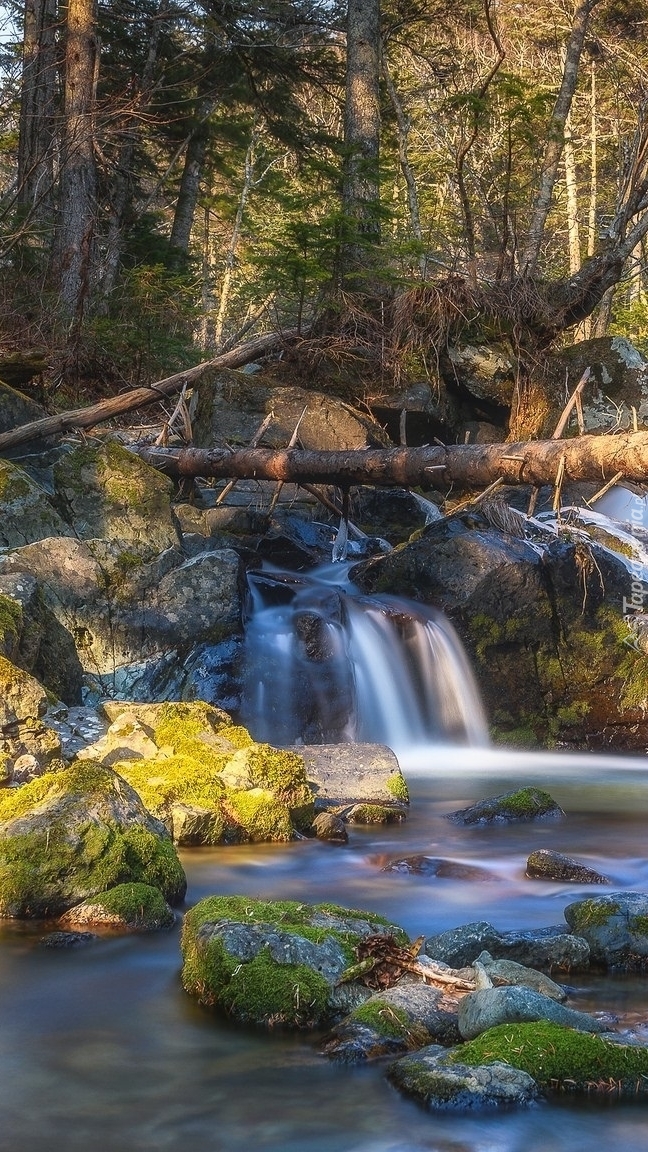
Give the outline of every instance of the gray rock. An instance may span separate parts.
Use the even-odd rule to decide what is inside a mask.
[[[590,948],[585,938],[565,933],[560,927],[523,931],[500,932],[489,922],[472,922],[428,938],[424,946],[426,954],[455,968],[470,966],[485,949],[494,957],[508,959],[531,968],[556,968],[568,971],[586,969],[589,964]]]
[[[0,656],[0,730],[19,722],[36,720],[43,716],[47,709],[48,703],[46,691],[35,678],[13,664],[4,657]]]
[[[497,1062],[484,1066],[471,1067],[449,1062],[448,1053],[433,1045],[414,1054],[406,1056],[391,1065],[387,1072],[388,1079],[401,1091],[431,1111],[448,1112],[483,1111],[525,1107],[533,1103],[540,1095],[539,1088],[531,1076],[506,1064]]]
[[[50,949],[71,950],[86,946],[99,938],[96,933],[88,932],[63,931],[53,931],[40,939],[39,946],[43,948]]]
[[[340,817],[328,812],[320,812],[316,816],[313,822],[312,829],[315,835],[318,839],[335,843],[344,843],[348,842],[348,833],[344,822]]]
[[[13,613],[16,623],[14,634],[6,627],[2,630],[1,653],[34,676],[58,699],[69,705],[79,705],[82,695],[83,673],[72,635],[58,620],[47,604],[36,578],[26,573],[0,575],[0,599],[4,597],[14,605]]]
[[[32,479],[26,471],[18,465],[5,460],[0,460],[0,547],[11,548],[19,547],[47,537],[73,535],[72,530],[56,510],[44,489]]]
[[[581,1031],[599,1033],[605,1031],[609,1025],[589,1015],[566,1007],[530,988],[518,986],[508,986],[485,989],[470,993],[463,997],[459,1004],[458,1015],[458,1025],[461,1036],[466,1040],[472,1039],[491,1028],[504,1023],[518,1023],[545,1020]]]
[[[373,995],[340,1022],[325,1039],[321,1051],[329,1058],[339,1062],[357,1063],[418,1048],[433,1042],[448,1046],[455,1044],[460,1040],[457,1022],[457,999],[435,987],[406,976],[393,986]]]
[[[398,802],[404,807],[407,795],[407,787],[396,757],[390,748],[383,745],[359,744],[309,745],[292,748],[305,760],[308,779],[315,793],[315,804],[317,809],[329,808],[367,802],[394,805]]]
[[[207,809],[192,805],[176,803],[171,806],[170,818],[173,840],[180,847],[191,847],[216,845],[222,841],[225,831],[225,823],[220,812],[212,809]]]
[[[648,966],[648,894],[635,892],[621,892],[589,898],[572,903],[565,908],[564,915],[568,925],[588,942],[593,962],[630,970]]]
[[[392,861],[383,867],[383,871],[395,871],[403,873],[428,876],[443,879],[455,879],[476,882],[495,881],[499,879],[497,875],[475,865],[469,865],[456,861],[422,855],[417,855]]]
[[[585,884],[606,884],[610,883],[609,879],[597,871],[566,855],[546,849],[541,849],[531,853],[527,859],[526,874],[529,878],[551,880],[562,882]]]
[[[517,368],[511,345],[493,343],[489,344],[450,346],[447,353],[450,369],[446,369],[446,375],[452,374],[456,382],[473,396],[479,399],[484,399],[507,408],[511,403],[517,378]]]
[[[550,818],[555,818],[565,815],[562,810],[547,792],[539,788],[527,787],[479,801],[465,809],[448,814],[448,818],[453,822],[464,826],[521,822]]]
[[[513,961],[504,959],[495,960],[488,951],[483,951],[474,963],[481,965],[490,978],[493,984],[505,984],[515,986],[526,986],[545,996],[560,1002],[566,1000],[566,991],[543,973]]]

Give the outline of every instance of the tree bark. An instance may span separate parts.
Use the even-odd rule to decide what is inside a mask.
[[[380,66],[380,0],[348,0],[345,115],[344,124],[344,142],[346,154],[343,177],[342,209],[349,222],[351,237],[342,247],[342,275],[361,274],[371,262],[369,248],[380,243],[379,200],[379,161],[381,120],[379,84]]]
[[[26,0],[25,8],[18,158],[18,181],[17,204],[36,226],[49,222],[52,213],[54,173],[54,127],[56,84],[56,48],[57,0]]]
[[[333,484],[343,487],[359,484],[432,488],[452,484],[461,489],[481,489],[499,479],[506,484],[553,485],[563,457],[565,479],[604,482],[620,473],[628,480],[642,482],[648,478],[648,432],[614,435],[583,436],[574,439],[525,442],[514,444],[456,445],[422,448],[367,449],[336,452],[250,448],[233,451],[225,449],[202,450],[189,448],[178,453],[161,449],[138,449],[138,455],[167,474],[178,476],[256,479],[315,484]]]
[[[254,338],[225,353],[185,371],[164,379],[149,387],[141,387],[85,408],[71,410],[37,420],[0,434],[0,452],[16,447],[29,441],[42,439],[77,428],[88,428],[122,414],[155,402],[180,392],[185,385],[190,386],[208,371],[216,369],[236,369],[265,354],[285,341],[298,336],[297,330],[293,329],[278,333],[272,333]]]
[[[64,134],[60,189],[61,200],[60,259],[60,293],[64,310],[78,323],[81,319],[89,292],[96,210],[97,178],[94,151],[94,105],[99,49],[96,33],[96,0],[68,0],[66,34],[64,118]]]
[[[188,142],[185,160],[169,243],[171,247],[184,257],[188,256],[193,225],[199,194],[209,136],[208,120],[216,102],[210,98],[202,102],[199,112],[199,121]]]

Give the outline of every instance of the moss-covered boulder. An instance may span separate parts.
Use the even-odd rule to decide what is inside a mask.
[[[547,791],[533,787],[526,787],[482,800],[464,809],[448,814],[448,818],[454,823],[466,826],[509,823],[516,822],[527,822],[540,819],[556,818],[565,814]]]
[[[175,922],[174,913],[158,888],[144,883],[130,883],[118,885],[70,909],[58,922],[63,926],[104,926],[116,930],[146,932],[172,928]]]
[[[387,1077],[396,1088],[432,1112],[477,1112],[528,1107],[538,1099],[540,1092],[532,1074],[502,1060],[485,1061],[471,1066],[461,1061],[465,1046],[449,1052],[435,1044],[396,1061],[387,1071]]]
[[[203,900],[186,914],[182,939],[183,964],[182,975],[183,987],[204,1005],[217,1007],[235,1020],[267,1027],[310,1028],[329,1023],[369,996],[366,987],[349,981],[338,986],[339,977],[356,959],[354,950],[359,940],[380,930],[394,933],[402,943],[408,941],[404,932],[373,913],[351,910],[332,904],[310,905],[291,901],[279,902],[256,900],[240,896],[213,896]]]
[[[565,918],[572,931],[587,940],[593,961],[609,967],[631,970],[648,968],[648,894],[636,892],[621,892],[577,901],[567,906],[564,911]]]
[[[73,531],[57,511],[45,490],[19,465],[7,460],[0,460],[0,547],[11,548],[19,547],[48,537],[73,535]]]
[[[43,918],[59,916],[78,903],[125,883],[143,883],[158,888],[170,905],[183,900],[187,882],[170,838],[163,825],[146,811],[135,791],[113,771],[92,762],[83,762],[43,776],[19,788],[0,790],[0,917]]]
[[[457,1022],[458,997],[452,995],[451,990],[442,991],[423,982],[406,977],[396,984],[373,995],[337,1024],[325,1039],[322,1050],[330,1059],[345,1063],[359,1063],[392,1054],[404,1053],[434,1043],[451,1046],[460,1040]]]
[[[532,852],[527,859],[526,874],[529,878],[581,884],[609,884],[610,880],[596,870],[569,856],[547,849],[539,849]]]
[[[454,1050],[448,1058],[450,1062],[472,1067],[487,1066],[499,1062],[526,1072],[547,1092],[578,1093],[589,1096],[599,1094],[607,1101],[620,1098],[634,1098],[648,1094],[648,1047],[632,1046],[548,1022],[501,1025],[483,1033],[477,1038]]]
[[[106,539],[119,541],[135,550],[138,555],[151,556],[180,542],[171,508],[172,482],[114,440],[101,444],[79,444],[60,457],[54,467],[55,498],[61,512],[79,539]]]
[[[0,653],[40,681],[46,689],[58,699],[69,705],[80,704],[82,696],[83,673],[72,634],[61,624],[48,606],[38,581],[32,575],[22,572],[16,574],[0,575]]]

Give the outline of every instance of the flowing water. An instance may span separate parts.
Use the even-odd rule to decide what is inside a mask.
[[[574,855],[610,876],[615,891],[648,889],[648,770],[643,759],[530,753],[485,748],[484,721],[469,671],[450,627],[440,615],[420,611],[411,619],[402,601],[366,601],[322,572],[312,584],[278,573],[260,573],[252,583],[254,610],[250,628],[250,669],[243,708],[256,736],[285,744],[301,737],[384,739],[396,747],[411,789],[411,815],[402,825],[353,829],[345,847],[310,842],[183,852],[188,881],[187,905],[215,892],[338,903],[383,913],[414,935],[429,935],[471,920],[490,920],[499,930],[560,924],[564,905],[591,889],[525,879],[528,852],[543,846]],[[318,1055],[316,1037],[241,1031],[193,1003],[180,989],[179,928],[167,934],[124,938],[106,937],[79,951],[50,951],[37,947],[45,926],[4,923],[0,930],[0,1152],[214,1152],[456,1152],[582,1152],[596,1148],[641,1152],[648,1148],[648,1105],[605,1106],[561,1100],[512,1114],[432,1116],[398,1095],[384,1080],[382,1062],[359,1068],[338,1067]],[[567,812],[563,821],[480,829],[457,827],[445,818],[449,811],[523,782],[546,786]],[[587,975],[573,978],[573,1005],[585,1010],[614,1012],[648,1042],[648,979]],[[419,853],[483,867],[490,875],[480,882],[386,871],[385,864]]]

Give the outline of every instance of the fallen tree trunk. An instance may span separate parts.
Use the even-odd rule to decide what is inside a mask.
[[[181,391],[184,386],[191,386],[209,370],[241,367],[297,335],[297,330],[291,330],[281,333],[271,333],[252,339],[217,357],[157,382],[150,386],[137,388],[90,406],[45,417],[0,434],[0,452],[27,442],[45,438],[77,428],[88,428],[124,413],[164,399]]]
[[[177,452],[158,448],[136,449],[143,459],[168,475],[180,477],[203,477],[270,480],[307,484],[333,484],[343,488],[357,484],[427,488],[450,487],[471,490],[483,488],[498,479],[507,484],[547,485],[555,482],[559,468],[564,469],[564,477],[574,480],[603,482],[621,474],[627,481],[648,482],[648,431],[613,435],[594,435],[565,440],[534,441],[517,443],[336,451],[321,451],[290,449],[276,450],[257,448],[201,450],[190,448]]]

